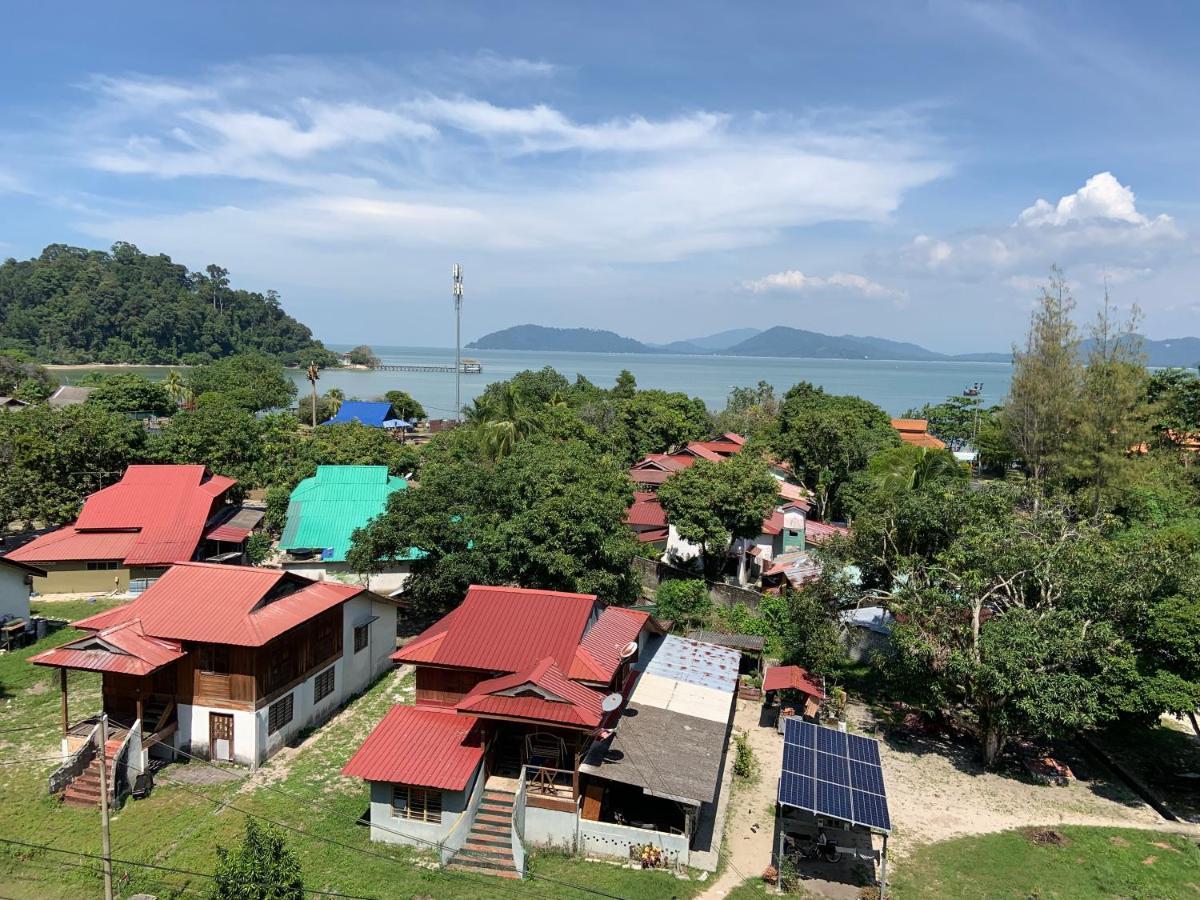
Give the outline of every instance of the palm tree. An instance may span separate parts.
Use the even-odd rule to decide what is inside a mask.
[[[163,381],[163,386],[171,400],[177,406],[181,404],[187,396],[188,390],[184,380],[177,370],[171,369],[167,373]]]
[[[345,394],[341,389],[335,388],[331,388],[324,395],[328,405],[331,416],[336,415],[345,399]]]
[[[306,378],[310,381],[312,388],[312,427],[316,428],[317,422],[317,409],[318,405],[317,388],[317,382],[319,379],[319,369],[314,361],[311,361],[306,373]]]
[[[519,441],[536,431],[539,426],[523,396],[510,384],[505,384],[499,394],[481,406],[479,423],[481,444],[486,455],[495,460],[509,455]]]
[[[868,466],[868,473],[878,486],[886,490],[900,492],[917,490],[928,484],[940,480],[950,480],[965,477],[967,473],[950,451],[904,445],[880,453],[873,457]]]

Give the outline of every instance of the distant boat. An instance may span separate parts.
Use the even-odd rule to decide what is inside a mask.
[[[983,384],[979,382],[977,382],[963,390],[962,395],[965,397],[977,397],[981,395]]]

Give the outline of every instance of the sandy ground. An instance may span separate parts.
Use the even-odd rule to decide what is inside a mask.
[[[1089,782],[1075,781],[1065,787],[1041,785],[1007,775],[984,772],[970,748],[916,740],[901,744],[881,743],[881,754],[894,829],[889,841],[889,857],[894,865],[902,866],[904,857],[919,845],[962,836],[1036,825],[1073,824],[1187,830],[1200,834],[1200,828],[1166,822],[1122,784],[1098,777]],[[731,801],[726,837],[727,864],[718,880],[700,897],[705,900],[723,897],[745,879],[759,877],[772,860],[774,829],[772,816],[782,755],[782,738],[774,729],[759,726],[759,704],[739,700],[734,727],[748,732],[762,771],[757,784],[741,787]],[[847,713],[852,729],[871,735],[875,722],[866,708],[852,703]],[[809,895],[832,897],[856,896],[857,888],[847,894],[848,886],[805,882]]]

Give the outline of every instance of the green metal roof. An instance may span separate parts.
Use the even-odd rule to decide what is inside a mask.
[[[345,562],[353,532],[386,510],[387,498],[394,492],[408,488],[406,479],[388,475],[387,466],[350,466],[319,465],[316,475],[300,482],[291,495],[280,545],[283,550],[302,549],[321,549],[321,560],[328,562]]]

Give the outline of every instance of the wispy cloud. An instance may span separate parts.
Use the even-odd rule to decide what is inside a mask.
[[[891,289],[860,274],[835,272],[827,276],[808,275],[798,270],[787,270],[746,282],[744,287],[754,293],[784,292],[791,293],[827,292],[831,291],[857,294],[867,298],[903,299],[904,292]]]
[[[91,86],[95,104],[71,130],[71,148],[89,167],[126,176],[174,180],[199,177],[262,182],[277,190],[245,193],[223,205],[93,219],[80,226],[105,237],[173,234],[203,243],[215,229],[242,234],[247,244],[304,242],[305,258],[355,241],[383,248],[469,245],[487,251],[568,254],[574,261],[613,263],[681,259],[691,255],[771,243],[787,228],[833,221],[882,222],[896,210],[907,192],[950,171],[917,122],[904,115],[781,116],[696,109],[653,118],[632,109],[616,116],[579,118],[550,102],[505,103],[467,90],[433,92],[409,77],[388,79],[379,70],[343,71],[309,60],[272,59],[255,66],[224,67],[192,82],[138,76],[97,78]],[[509,61],[518,69],[538,68],[527,61]]]

